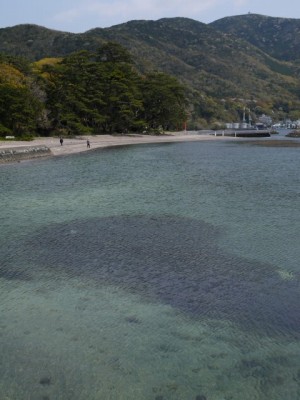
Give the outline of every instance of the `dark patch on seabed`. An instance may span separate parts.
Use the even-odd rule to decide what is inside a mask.
[[[21,270],[14,268],[10,265],[10,262],[7,262],[6,258],[8,257],[8,253],[5,253],[3,258],[4,262],[1,262],[1,256],[0,261],[0,279],[3,279],[9,281],[27,281],[31,280],[30,276]]]
[[[259,331],[268,335],[279,334],[289,334],[295,337],[300,337],[300,305],[299,276],[291,280],[283,280],[276,271],[275,267],[226,253],[216,245],[217,230],[206,223],[186,218],[168,217],[123,216],[81,220],[53,225],[38,231],[30,240],[25,243],[23,256],[39,265],[58,270],[63,270],[72,276],[84,276],[103,283],[115,284],[153,300],[162,302],[191,315],[234,321],[246,329]]]

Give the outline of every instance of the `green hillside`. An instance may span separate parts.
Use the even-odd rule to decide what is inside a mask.
[[[223,18],[210,24],[210,26],[222,32],[242,38],[273,57],[280,60],[289,61],[300,62],[300,19],[282,18],[278,18],[249,13],[246,15],[235,16]]]
[[[187,111],[190,118],[190,123],[198,126],[235,120],[239,119],[245,106],[251,109],[253,119],[264,113],[270,114],[276,119],[292,116],[293,118],[300,117],[300,73],[299,54],[300,20],[267,17],[253,14],[248,14],[243,16],[225,18],[208,25],[188,18],[166,18],[155,21],[142,20],[129,22],[107,28],[96,28],[80,34],[61,32],[34,25],[20,25],[10,28],[0,29],[0,53],[24,57],[33,62],[44,58],[63,57],[80,50],[95,51],[103,44],[112,41],[120,44],[129,50],[136,70],[142,75],[155,71],[174,76],[185,86],[188,103]]]

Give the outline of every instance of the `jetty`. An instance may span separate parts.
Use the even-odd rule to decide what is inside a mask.
[[[239,138],[253,138],[266,137],[270,137],[271,135],[270,131],[268,130],[256,130],[244,129],[246,130],[240,129],[242,130],[231,130],[217,131],[211,135],[218,136],[236,137]]]

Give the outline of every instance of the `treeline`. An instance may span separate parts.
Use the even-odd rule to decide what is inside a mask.
[[[181,130],[187,117],[186,88],[175,77],[159,72],[154,72],[143,75],[139,74],[134,67],[131,57],[127,50],[115,43],[107,43],[94,52],[80,51],[60,59],[45,59],[32,63],[22,58],[0,55],[0,137],[11,135],[16,137],[60,135],[93,134],[127,132],[158,132],[162,130]]]

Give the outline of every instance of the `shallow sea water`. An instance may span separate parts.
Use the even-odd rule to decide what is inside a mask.
[[[7,400],[228,400],[295,400],[300,399],[300,314],[299,310],[300,254],[299,238],[300,224],[300,167],[299,148],[271,147],[228,141],[132,146],[100,150],[78,155],[1,166],[0,171],[0,312],[0,400]]]

